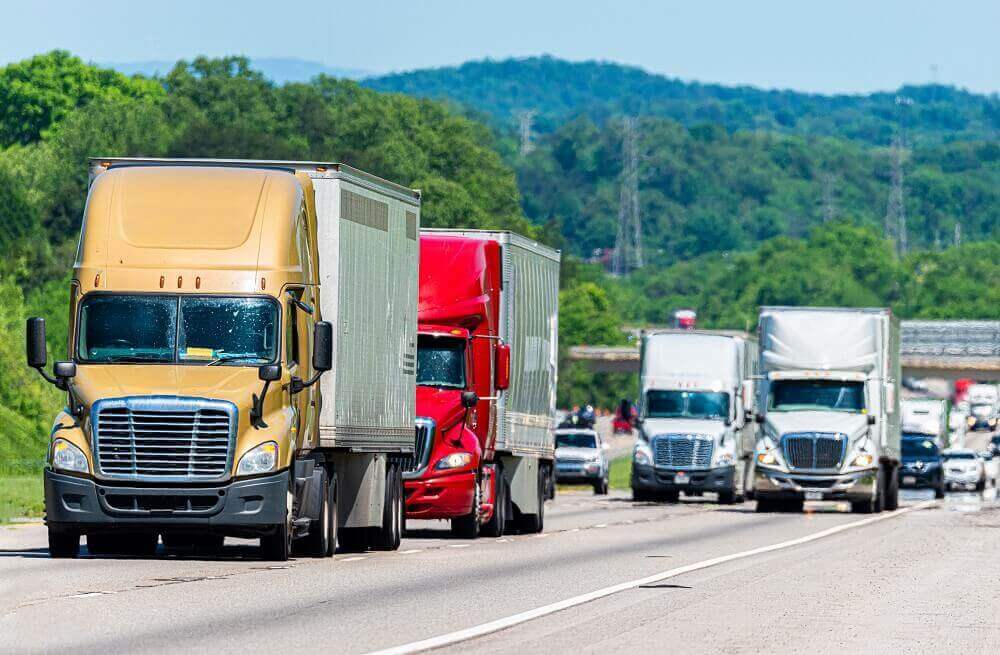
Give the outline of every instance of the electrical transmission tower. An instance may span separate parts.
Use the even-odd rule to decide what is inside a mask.
[[[617,231],[613,264],[613,272],[617,275],[624,275],[644,265],[641,244],[641,224],[639,208],[638,175],[637,122],[635,117],[626,117],[623,121],[622,144],[622,155],[623,165],[620,183],[620,200]]]
[[[886,236],[895,237],[898,255],[905,255],[908,250],[908,235],[904,191],[904,165],[907,154],[905,139],[905,125],[903,107],[912,105],[914,101],[910,98],[901,96],[896,98],[896,102],[898,113],[898,120],[897,135],[893,138],[890,154],[891,163],[890,182],[891,186],[885,219]]]
[[[832,222],[837,214],[835,191],[836,177],[831,173],[825,173],[822,178],[822,214],[824,223]]]
[[[516,113],[519,124],[520,145],[519,152],[521,156],[525,156],[533,151],[535,147],[533,141],[533,122],[536,114],[536,110],[527,110]]]

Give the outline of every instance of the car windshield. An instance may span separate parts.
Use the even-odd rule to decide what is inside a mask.
[[[902,456],[916,458],[920,457],[931,458],[938,456],[939,453],[938,448],[934,441],[923,436],[914,436],[904,435],[901,445]]]
[[[258,297],[229,297],[109,294],[88,297],[80,304],[77,352],[80,361],[93,363],[132,362],[211,364],[252,366],[274,361],[277,356],[277,338],[278,306],[272,299]]]
[[[864,386],[862,382],[850,381],[815,380],[777,380],[772,382],[769,397],[769,410],[774,411],[825,410],[852,412],[860,412],[865,409],[864,396]]]
[[[971,411],[974,415],[981,416],[987,416],[991,413],[992,409],[991,405],[983,404],[975,405],[971,406]]]
[[[646,417],[651,418],[687,418],[718,419],[728,417],[729,413],[729,399],[727,393],[721,392],[689,391],[670,390],[652,390],[646,393]]]
[[[465,389],[465,341],[461,339],[428,335],[420,335],[418,341],[416,384],[426,386],[460,389]]]
[[[596,448],[596,440],[594,435],[585,433],[569,433],[565,434],[556,434],[556,448],[564,447],[579,448]]]
[[[969,452],[961,452],[957,453],[946,453],[945,458],[949,460],[971,460],[976,459],[975,453]]]

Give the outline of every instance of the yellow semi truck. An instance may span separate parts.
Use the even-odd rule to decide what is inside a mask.
[[[27,363],[67,394],[67,405],[54,420],[45,476],[45,502],[50,551],[54,557],[76,557],[84,534],[91,553],[151,554],[161,538],[167,548],[218,549],[225,537],[259,538],[264,558],[285,561],[293,550],[317,557],[331,556],[336,547],[396,549],[404,526],[402,472],[414,449],[414,419],[419,193],[338,163],[225,160],[102,159],[90,160],[91,182],[71,284],[69,357],[46,372],[45,320],[32,317],[27,324]]]

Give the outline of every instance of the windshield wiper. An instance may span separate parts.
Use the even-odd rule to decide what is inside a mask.
[[[110,356],[100,361],[109,362],[115,362],[138,363],[150,362],[157,363],[170,362],[168,360],[152,357],[145,357],[134,355],[116,355],[114,356]]]
[[[267,361],[263,357],[253,354],[229,354],[227,355],[221,355],[210,362],[205,366],[211,366],[226,362],[244,360],[248,360]]]

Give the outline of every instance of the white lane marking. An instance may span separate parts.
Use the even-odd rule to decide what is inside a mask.
[[[596,524],[592,527],[597,528],[606,528],[607,526],[606,522],[601,524]]]
[[[353,556],[351,557],[347,557],[340,560],[338,561],[344,562],[348,562],[359,561],[367,559],[367,556]]]
[[[932,499],[912,506],[834,527],[802,537],[762,547],[709,559],[672,569],[643,578],[603,588],[530,610],[461,630],[369,653],[368,655],[404,655],[421,652],[454,644],[476,638],[592,601],[677,576],[737,560],[788,548],[819,540],[851,529],[858,528],[888,519],[935,504]]]
[[[423,552],[423,550],[421,549],[412,549],[408,550],[398,551],[398,554],[403,555],[413,554]]]
[[[86,598],[98,596],[109,595],[115,592],[109,592],[99,591],[97,592],[88,592],[80,593],[64,597],[69,599],[78,598]]]
[[[447,546],[450,548],[457,549],[467,548],[470,547],[470,544],[451,544]]]

